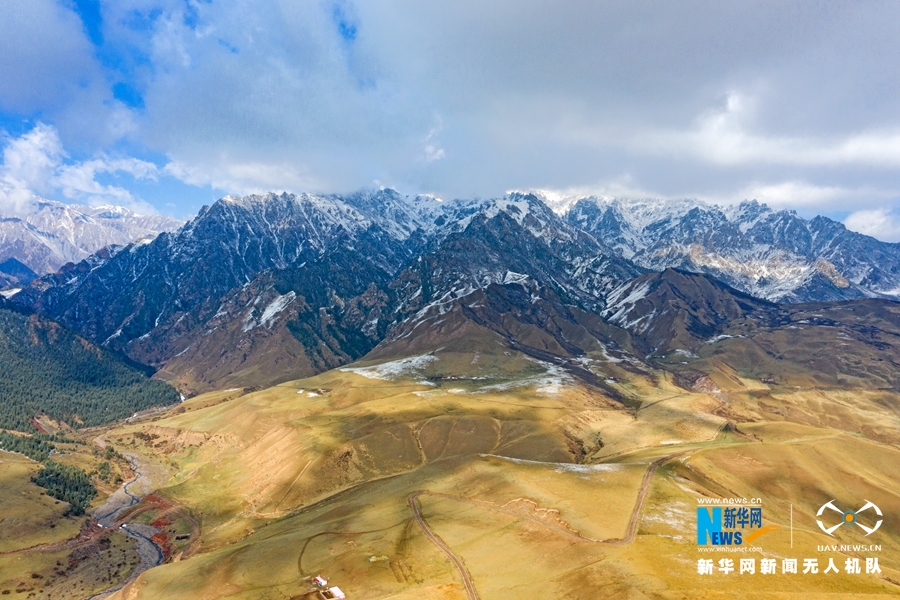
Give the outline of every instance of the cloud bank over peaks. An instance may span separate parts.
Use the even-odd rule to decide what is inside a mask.
[[[844,224],[848,229],[888,242],[900,242],[900,210],[894,209],[877,208],[879,209],[857,211],[852,213],[845,219]]]
[[[841,219],[848,229],[889,242],[900,242],[900,209],[897,194],[893,191],[869,187],[851,188],[839,186],[817,185],[801,180],[794,180],[771,183],[754,182],[736,191],[715,192],[703,195],[665,195],[639,187],[628,174],[618,178],[593,185],[555,189],[525,188],[508,190],[507,193],[535,193],[557,213],[564,214],[581,198],[592,197],[609,200],[618,199],[648,200],[674,204],[697,203],[724,207],[748,200],[755,200],[776,210],[797,209],[807,212],[830,213],[832,218]],[[849,206],[856,209],[847,215]]]
[[[29,212],[33,203],[43,197],[63,199],[93,206],[113,204],[125,207],[142,214],[154,214],[156,210],[123,187],[99,182],[97,176],[126,174],[137,180],[156,180],[160,171],[153,163],[133,158],[112,158],[104,155],[83,161],[71,161],[66,153],[57,130],[53,127],[39,122],[34,128],[18,137],[6,139],[0,166],[0,214],[23,214]]]
[[[651,130],[639,132],[630,143],[637,151],[688,156],[713,164],[724,165],[769,164],[819,167],[840,166],[866,166],[878,168],[900,168],[900,129],[883,127],[841,135],[806,136],[762,133],[753,130],[752,123],[756,98],[732,91],[728,96],[723,109],[709,111],[699,116],[693,128],[680,130]]]

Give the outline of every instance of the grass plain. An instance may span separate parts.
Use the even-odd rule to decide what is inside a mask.
[[[111,428],[102,437],[124,453],[134,453],[154,463],[164,484],[136,510],[136,519],[151,523],[167,515],[172,537],[191,538],[171,550],[168,563],[148,571],[111,597],[117,599],[313,599],[311,577],[322,574],[353,598],[465,599],[461,574],[414,520],[410,505],[414,497],[429,528],[460,559],[481,600],[500,598],[784,598],[864,598],[900,594],[900,453],[896,440],[898,395],[890,389],[837,386],[792,373],[778,377],[734,367],[719,353],[693,359],[691,386],[669,373],[589,355],[577,363],[603,381],[603,388],[584,384],[568,369],[502,350],[492,353],[441,352],[382,363],[365,363],[257,391],[225,390],[194,397],[164,415]],[[749,554],[702,552],[696,542],[697,499],[762,498],[765,524],[779,527],[755,541]],[[884,511],[884,525],[870,538],[847,526],[828,537],[816,525],[815,511],[828,500],[855,510],[869,499]],[[697,574],[697,560],[748,557],[778,559],[777,574]],[[832,557],[841,573],[781,574],[782,558],[818,558],[821,571]],[[847,557],[879,558],[881,574],[843,574]],[[871,544],[878,550],[820,550],[833,544]],[[636,524],[633,539],[627,534],[633,517]],[[55,564],[49,554],[33,558]]]
[[[160,493],[189,508],[201,521],[200,542],[188,558],[149,571],[116,598],[311,598],[309,578],[323,573],[354,598],[466,598],[459,572],[425,536],[412,517],[408,498],[415,493],[427,525],[461,559],[481,598],[641,598],[796,597],[825,598],[893,595],[900,592],[900,531],[888,517],[877,533],[879,551],[819,552],[819,545],[869,543],[858,532],[845,527],[832,539],[816,527],[815,510],[826,501],[857,508],[870,499],[888,515],[900,513],[900,454],[891,438],[898,399],[891,391],[771,385],[720,362],[708,366],[708,383],[686,391],[668,373],[631,370],[598,357],[583,362],[617,391],[616,397],[576,381],[560,369],[526,359],[456,353],[445,358],[439,353],[385,366],[361,365],[247,394],[210,394],[186,401],[178,412],[151,424],[135,424],[110,433],[119,446],[165,455],[173,476]],[[763,498],[765,522],[781,528],[756,540],[754,558],[778,558],[780,571],[773,575],[697,574],[697,559],[749,556],[699,552],[696,540],[697,498]],[[879,557],[881,574],[780,574],[781,558],[818,558],[823,570],[830,556],[841,567],[848,556]],[[642,481],[652,461],[669,456],[649,480],[646,499],[638,505]],[[622,541],[637,505],[637,532],[632,541]]]

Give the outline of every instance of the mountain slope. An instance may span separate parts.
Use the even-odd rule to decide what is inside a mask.
[[[463,205],[448,209],[446,217],[451,224],[412,265],[399,275],[395,286],[402,305],[401,314],[407,315],[469,293],[493,283],[507,283],[528,278],[552,289],[569,303],[593,309],[604,306],[604,296],[618,284],[644,272],[629,261],[616,256],[614,252],[591,236],[566,224],[535,196],[514,194],[507,198],[484,202],[478,205]]]
[[[540,360],[561,361],[573,369],[579,369],[566,361],[592,354],[611,360],[622,360],[612,355],[625,353],[630,344],[628,333],[603,321],[596,313],[605,306],[608,291],[643,272],[628,261],[619,258],[589,235],[567,226],[534,196],[515,195],[474,207],[459,207],[465,213],[449,234],[435,242],[388,286],[396,297],[395,322],[382,342],[365,359],[371,360],[428,353],[440,349],[446,352],[500,353],[505,348],[520,351]],[[600,385],[590,373],[581,369],[579,374]]]
[[[441,203],[429,198],[404,198],[391,189],[348,196],[274,195],[222,199],[174,234],[162,234],[155,241],[102,254],[35,282],[14,297],[14,301],[54,317],[108,347],[127,352],[133,359],[162,368],[161,374],[193,389],[235,380],[268,383],[291,376],[307,375],[357,359],[379,343],[393,326],[424,310],[490,285],[530,279],[583,312],[602,308],[606,292],[642,271],[584,233],[566,224],[534,196],[515,196],[494,201]]]
[[[650,270],[659,271],[671,267],[710,274],[736,288],[755,296],[781,302],[825,301],[870,297],[900,297],[900,244],[889,244],[848,230],[842,225],[824,217],[805,220],[791,211],[775,211],[752,200],[724,209],[694,201],[601,199],[588,197],[574,202],[565,214],[566,221],[603,240],[625,257]]]
[[[184,389],[194,390],[241,383],[258,385],[316,373],[361,358],[392,331],[391,340],[403,339],[407,319],[416,312],[429,319],[428,303],[440,313],[440,307],[449,297],[462,297],[477,304],[479,294],[460,291],[495,290],[494,283],[522,282],[530,276],[511,271],[512,267],[534,275],[530,289],[553,298],[553,306],[563,306],[553,289],[559,290],[573,301],[599,307],[603,296],[594,296],[586,283],[610,286],[640,271],[617,259],[604,262],[607,251],[590,237],[571,229],[540,204],[533,207],[546,221],[530,214],[527,199],[523,208],[508,202],[499,211],[493,203],[450,207],[465,213],[462,219],[445,218],[450,234],[439,226],[433,230],[431,243],[398,274],[382,266],[394,264],[394,258],[381,256],[386,247],[364,232],[316,258],[291,267],[262,272],[250,283],[225,294],[214,308],[196,309],[132,343],[129,351],[134,358],[163,367],[163,374],[178,381]],[[411,353],[416,348],[389,342],[380,351]],[[593,316],[593,330],[603,329],[597,317]],[[585,352],[567,344],[575,356]],[[506,212],[512,206],[521,222]],[[515,342],[515,335],[505,335],[507,342]],[[412,328],[422,322],[412,318]],[[222,346],[236,350],[222,353]],[[546,282],[537,289],[535,281]]]
[[[179,398],[176,391],[163,383],[147,379],[150,373],[93,344],[54,322],[38,315],[23,313],[0,297],[0,362],[3,366],[3,375],[0,379],[0,428],[33,431],[32,420],[43,414],[74,427],[96,425],[113,421],[150,407],[176,403]]]
[[[777,310],[776,305],[753,297],[732,288],[709,276],[667,269],[661,273],[652,273],[636,278],[613,291],[609,297],[609,305],[601,314],[610,322],[635,334],[648,345],[651,352],[691,348],[719,334],[733,322],[750,314]]]
[[[754,298],[706,275],[668,269],[664,272],[645,275],[620,287],[610,295],[608,308],[602,313],[609,321],[627,330],[636,349],[646,353],[645,362],[677,372],[692,371],[714,373],[729,372],[736,376],[805,388],[844,386],[894,389],[900,386],[900,329],[900,303],[879,299],[779,305]]]
[[[26,285],[37,278],[37,274],[14,257],[10,257],[0,263],[0,288],[17,285]]]
[[[654,363],[678,373],[687,371],[686,380],[694,379],[690,372],[723,373],[724,377],[718,379],[719,386],[726,390],[737,377],[755,382],[748,387],[772,386],[786,390],[821,390],[854,388],[878,390],[890,395],[900,384],[900,303],[877,299],[864,299],[832,303],[819,303],[784,305],[769,311],[756,311],[721,326],[717,335],[692,346],[654,355]],[[819,411],[814,404],[806,409],[813,414]],[[895,400],[885,400],[887,406],[896,407]]]
[[[149,364],[162,365],[161,375],[176,380],[180,388],[190,391],[220,387],[264,385],[317,373],[358,359],[371,349],[384,333],[387,321],[376,322],[389,299],[383,290],[391,275],[377,264],[378,255],[366,251],[367,246],[358,237],[352,245],[343,245],[322,256],[289,268],[262,272],[251,282],[228,292],[217,303],[200,305],[134,341],[129,348],[130,355]]]
[[[14,303],[51,316],[98,343],[159,369],[160,375],[191,393],[211,388],[257,386],[310,375],[364,358],[377,360],[430,353],[440,348],[484,352],[519,350],[536,359],[574,366],[580,360],[600,360],[639,370],[679,349],[689,353],[751,319],[776,329],[790,323],[792,311],[728,286],[728,278],[795,299],[803,295],[827,298],[875,293],[845,279],[823,257],[804,267],[803,253],[828,246],[840,255],[858,238],[821,220],[807,221],[748,202],[727,213],[690,204],[633,203],[627,219],[621,216],[625,204],[579,200],[563,220],[535,195],[513,193],[501,199],[440,202],[428,197],[404,197],[389,189],[340,197],[290,194],[223,198],[175,233],[165,233],[150,242],[105,250],[36,281],[11,298]],[[779,270],[800,275],[754,282],[718,261],[724,284],[689,261],[689,268],[650,273],[627,258],[653,265],[676,257],[681,263],[700,254],[679,255],[673,240],[701,239],[709,248],[738,246],[729,260],[738,263],[747,247],[770,266],[779,253],[792,253]],[[803,235],[815,228],[814,246]],[[665,246],[644,248],[655,239]]]
[[[36,282],[15,297],[15,301],[57,319],[92,339],[116,349],[127,351],[131,342],[199,307],[214,314],[219,299],[228,292],[250,282],[259,273],[267,269],[282,269],[311,260],[332,249],[342,240],[366,237],[365,244],[374,249],[380,268],[394,271],[408,256],[418,242],[408,230],[395,228],[390,231],[336,198],[310,195],[271,194],[241,198],[226,197],[206,209],[176,233],[164,233],[149,243],[133,245],[104,257],[99,255]]]

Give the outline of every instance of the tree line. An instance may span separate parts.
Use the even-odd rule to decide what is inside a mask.
[[[0,308],[0,362],[4,367],[4,373],[0,380],[0,428],[29,432],[36,431],[31,420],[38,415],[46,415],[75,427],[96,426],[122,419],[147,408],[176,403],[179,399],[178,392],[169,385],[149,378],[146,368],[129,362],[124,358],[90,343],[62,326],[41,317]]]
[[[65,515],[82,515],[91,501],[97,494],[97,490],[91,483],[90,474],[76,467],[63,465],[49,459],[56,449],[55,443],[83,443],[58,434],[54,435],[37,434],[32,436],[14,434],[0,430],[0,449],[21,454],[33,460],[43,463],[42,469],[31,478],[34,483],[46,489],[49,496],[71,504]],[[109,463],[101,463],[106,465],[106,481],[109,477]],[[101,476],[105,469],[100,469]]]
[[[70,507],[66,514],[78,516],[84,514],[86,508],[97,494],[97,490],[92,484],[88,473],[76,467],[61,464],[54,461],[49,461],[31,478],[34,483],[46,489],[49,496],[68,503]]]
[[[21,454],[33,460],[40,462],[45,462],[56,448],[52,443],[34,436],[17,435],[4,431],[0,433],[0,449]]]
[[[47,434],[19,435],[5,431],[0,431],[0,449],[21,454],[33,460],[40,462],[45,462],[56,449],[55,443],[84,444],[82,440],[71,439],[61,434]]]

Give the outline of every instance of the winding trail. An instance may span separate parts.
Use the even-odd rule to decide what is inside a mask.
[[[421,516],[418,498],[423,492],[414,492],[408,496],[408,503],[412,511],[414,518],[427,537],[455,564],[461,575],[467,595],[469,600],[479,600],[477,593],[471,578],[461,559],[435,534],[434,534]]]
[[[651,484],[653,476],[658,468],[668,461],[683,455],[689,452],[689,449],[681,452],[676,453],[662,457],[651,463],[645,473],[630,519],[626,534],[623,538],[598,542],[599,543],[611,545],[624,545],[632,542],[636,533],[640,518],[640,514]]]
[[[425,490],[412,493],[407,498],[414,518],[426,536],[455,564],[462,578],[469,600],[478,600],[477,592],[470,576],[462,560],[428,526],[421,514],[418,498],[423,495],[443,497],[472,504],[493,511],[529,521],[559,534],[585,543],[616,546],[629,544],[634,540],[645,500],[648,495],[653,476],[659,467],[673,458],[686,454],[689,450],[662,457],[650,463],[644,475],[625,533],[624,537],[605,540],[598,540],[584,536],[577,532],[563,529],[534,517],[530,517],[515,511],[508,510],[491,502],[454,496]]]
[[[298,573],[302,576],[307,575],[302,568],[302,562],[303,556],[309,544],[316,538],[328,535],[343,536],[354,536],[387,531],[393,528],[400,524],[396,524],[390,526],[374,530],[360,531],[324,531],[313,535],[306,539],[302,547],[297,560],[297,565]]]

